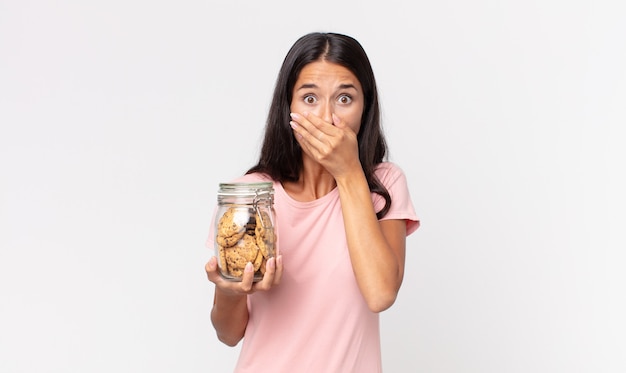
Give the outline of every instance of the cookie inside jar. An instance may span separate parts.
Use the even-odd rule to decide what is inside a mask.
[[[221,273],[224,278],[235,281],[240,281],[247,263],[252,263],[254,270],[254,282],[262,279],[266,269],[266,261],[274,255],[275,234],[271,214],[257,205],[253,207],[244,205],[242,206],[223,206],[219,209],[220,216],[216,226],[215,244]]]

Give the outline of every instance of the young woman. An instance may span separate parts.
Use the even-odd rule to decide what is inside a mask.
[[[237,182],[272,181],[275,190],[274,201],[278,232],[278,253],[267,262],[264,278],[254,284],[252,264],[248,265],[241,282],[226,281],[219,275],[216,258],[212,257],[205,267],[209,280],[215,284],[215,297],[211,317],[219,339],[231,347],[244,340],[235,372],[354,372],[358,373],[381,372],[379,313],[394,304],[403,279],[406,237],[419,227],[403,171],[396,165],[385,160],[386,145],[380,124],[380,112],[376,85],[369,59],[359,42],[349,36],[331,33],[310,33],[297,40],[286,56],[278,76],[259,161]],[[212,233],[206,245],[213,247]]]

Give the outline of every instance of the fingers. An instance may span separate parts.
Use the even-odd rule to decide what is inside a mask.
[[[282,276],[283,270],[282,256],[277,252],[277,256],[269,259],[266,263],[266,271],[264,275],[262,280],[255,284],[254,283],[253,289],[254,291],[259,290],[268,290],[275,286],[279,284]]]
[[[243,292],[247,293],[251,293],[253,287],[254,267],[252,263],[248,262],[244,268],[244,272],[242,277],[242,281],[240,283],[240,287]]]
[[[279,247],[277,247],[276,250],[275,268],[275,272],[273,281],[273,285],[277,285],[279,284],[282,277],[283,269],[283,262]]]
[[[254,266],[250,262],[246,264],[241,281],[235,282],[226,280],[220,275],[216,257],[214,255],[205,265],[205,270],[207,274],[207,278],[222,290],[231,293],[246,294],[250,294],[260,290],[266,291],[279,284],[283,271],[282,256],[278,254],[278,257],[270,258],[266,263],[266,272],[261,281],[254,283]]]
[[[274,277],[273,285],[277,285],[279,284],[282,277],[283,271],[282,255],[280,255],[276,257],[276,271]]]
[[[206,263],[205,268],[205,270],[207,274],[208,280],[214,283],[220,282],[218,281],[222,279],[218,271],[217,258],[214,256],[210,258],[210,260]]]
[[[276,258],[269,258],[266,263],[266,271],[261,281],[257,282],[254,286],[254,290],[268,290],[274,285],[274,281],[276,270]]]
[[[334,126],[340,128],[345,128],[345,125],[338,116],[334,113],[332,113],[332,117],[333,123]]]
[[[234,294],[246,294],[251,293],[253,285],[254,269],[252,263],[248,263],[244,269],[244,273],[241,281],[237,282],[229,281],[223,278],[219,272],[219,269],[217,263],[217,258],[213,255],[205,265],[205,271],[206,271],[208,280],[214,283],[217,287],[226,292]]]
[[[290,124],[294,132],[294,136],[304,152],[314,159],[319,161],[332,151],[333,145],[335,141],[335,134],[331,133],[332,130],[339,130],[331,124],[325,122],[320,118],[312,114],[304,113],[305,114],[292,113]]]
[[[335,121],[334,118],[338,118],[333,113],[333,123],[328,123],[313,114],[304,112],[303,114],[293,113],[290,114],[291,118],[290,124],[299,139],[305,138],[310,144],[322,143],[326,143],[333,137],[337,135],[337,128],[333,125]]]

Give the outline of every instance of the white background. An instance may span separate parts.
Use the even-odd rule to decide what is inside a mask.
[[[626,123],[626,22],[618,1],[587,0],[378,2],[376,6],[354,1],[277,2],[124,0],[88,1],[0,0],[0,372],[230,372],[239,350],[219,344],[208,319],[213,290],[202,269],[212,252],[204,247],[218,183],[239,175],[255,162],[274,82],[284,55],[296,38],[311,31],[337,31],[355,36],[369,53],[378,80],[391,159],[405,170],[422,227],[409,238],[405,282],[395,305],[381,315],[385,372],[626,372],[625,239],[624,127]]]

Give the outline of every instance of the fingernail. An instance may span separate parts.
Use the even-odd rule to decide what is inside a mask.
[[[294,121],[290,121],[289,123],[292,129],[294,129],[298,126],[297,125]]]
[[[245,267],[244,270],[244,271],[249,273],[254,271],[254,267],[252,263],[250,262],[248,262]]]
[[[270,258],[272,259],[268,260],[267,265],[268,269],[274,269],[275,267],[275,263],[276,259],[274,258]]]
[[[300,116],[296,113],[290,113],[290,117],[297,120],[299,117]]]

